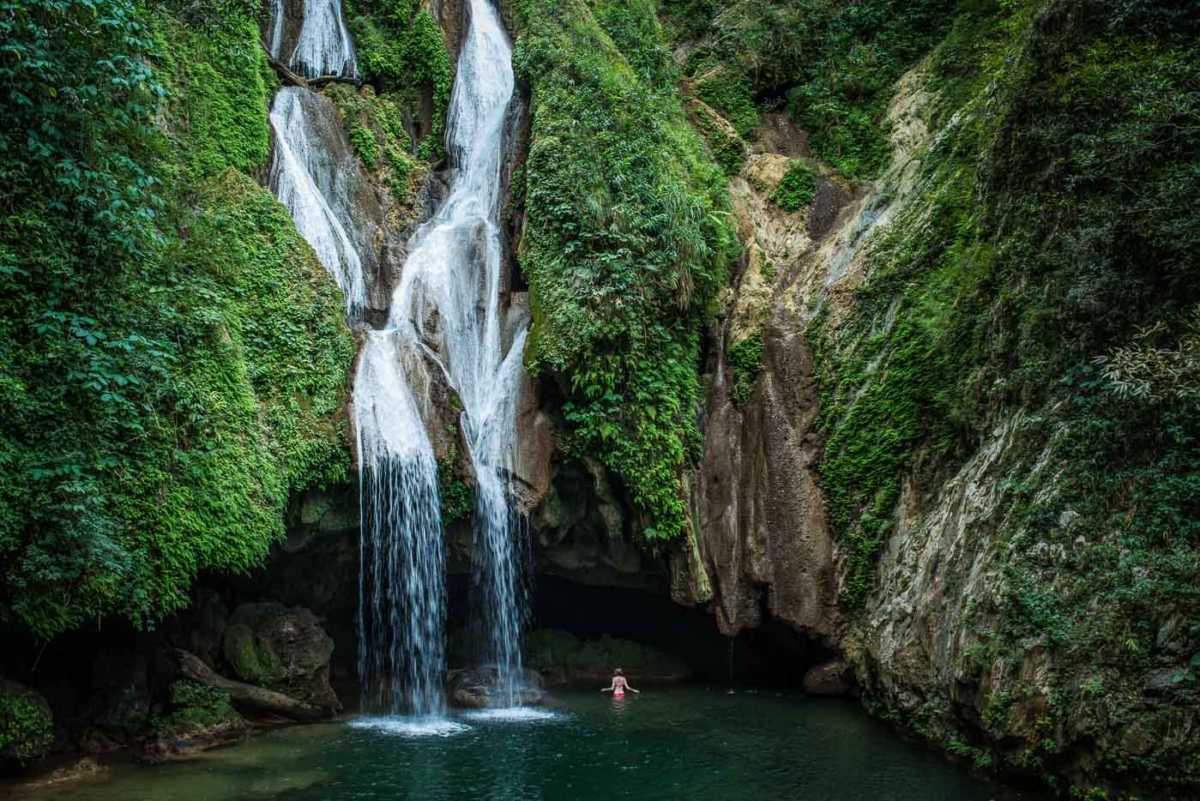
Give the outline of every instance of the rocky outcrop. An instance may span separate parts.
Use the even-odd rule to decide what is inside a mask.
[[[811,636],[835,642],[840,625],[834,549],[815,465],[823,447],[817,433],[818,393],[806,329],[824,287],[818,237],[829,224],[812,225],[816,214],[845,216],[851,193],[829,177],[818,178],[817,201],[794,213],[778,208],[769,197],[788,169],[791,159],[776,153],[752,153],[730,185],[745,256],[714,336],[718,344],[711,366],[705,423],[705,450],[698,468],[688,481],[693,530],[691,542],[675,558],[673,595],[683,603],[711,603],[722,631],[729,635],[761,623],[764,612]],[[734,356],[739,348],[750,350],[751,358]],[[763,135],[762,143],[791,140]]]
[[[226,702],[230,701],[250,713],[263,714],[303,722],[313,722],[328,719],[338,708],[318,705],[306,700],[301,700],[282,692],[243,682],[234,681],[215,672],[194,655],[182,650],[176,650],[175,655],[179,668],[179,673],[189,681],[220,693]]]
[[[679,660],[655,648],[631,641],[604,636],[596,639],[581,639],[565,631],[553,629],[538,629],[527,635],[524,647],[526,661],[543,676],[547,684],[556,685],[578,682],[607,682],[616,668],[621,667],[635,685],[641,682],[674,682],[686,680],[690,675],[688,667]]]
[[[247,683],[283,693],[305,703],[333,714],[342,707],[329,683],[329,662],[334,649],[334,642],[326,633],[313,613],[305,608],[288,608],[276,602],[239,605],[230,619],[223,636],[223,654],[237,676]]]
[[[805,692],[810,695],[823,696],[842,696],[848,694],[853,686],[853,675],[851,666],[845,661],[841,659],[833,659],[810,668],[805,674],[803,681],[803,687]]]
[[[136,753],[140,759],[150,762],[160,762],[188,757],[205,750],[235,742],[246,736],[250,729],[249,723],[232,707],[230,693],[204,681],[189,680],[176,681],[171,688],[170,701],[171,711],[154,722],[149,733],[137,744]],[[211,679],[213,675],[198,658],[180,651],[182,672],[186,675]]]
[[[634,544],[633,522],[628,502],[622,497],[605,469],[595,460],[562,459],[554,463],[551,483],[544,499],[531,516],[535,557],[539,572],[560,576],[584,584],[640,589],[665,594],[669,583],[665,566]]]

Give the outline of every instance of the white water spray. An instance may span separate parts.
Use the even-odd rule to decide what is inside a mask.
[[[506,350],[504,340],[504,310],[501,306],[501,242],[498,204],[503,126],[514,87],[509,39],[495,10],[488,0],[471,0],[471,22],[458,62],[458,76],[450,104],[448,148],[458,169],[450,195],[434,217],[414,236],[400,285],[394,294],[388,323],[403,340],[426,345],[444,355],[443,366],[464,407],[461,420],[476,478],[475,543],[477,606],[486,638],[484,659],[498,668],[501,705],[515,704],[522,670],[520,648],[523,610],[520,537],[513,512],[510,481],[515,453],[515,401],[519,388],[525,332],[519,330]]]
[[[325,100],[300,87],[284,87],[275,96],[269,117],[276,137],[270,182],[276,196],[289,210],[299,233],[312,247],[321,263],[332,274],[345,297],[348,315],[352,320],[358,317],[366,303],[366,291],[361,259],[347,226],[352,225],[352,215],[347,201],[339,203],[337,194],[338,172],[345,166],[334,163],[332,155],[324,151],[319,138],[309,135],[314,128],[312,117],[314,105]]]

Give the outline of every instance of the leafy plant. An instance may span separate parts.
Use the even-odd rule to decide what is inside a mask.
[[[796,159],[789,162],[787,170],[771,195],[770,200],[783,211],[796,212],[809,204],[815,195],[817,186],[817,176],[814,170],[802,160]]]
[[[521,77],[530,83],[533,99],[531,145],[524,171],[527,215],[519,260],[530,284],[534,320],[526,356],[532,370],[559,375],[568,398],[561,409],[570,428],[567,446],[596,456],[622,479],[645,522],[641,532],[650,541],[671,539],[684,530],[686,518],[680,470],[700,445],[694,417],[699,400],[699,331],[736,248],[721,171],[709,161],[706,148],[683,116],[672,60],[649,2],[595,3],[523,0],[513,5],[518,38],[513,60]]]

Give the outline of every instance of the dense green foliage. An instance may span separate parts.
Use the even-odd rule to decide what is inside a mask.
[[[805,161],[797,159],[791,161],[786,172],[771,195],[771,201],[784,211],[795,212],[808,205],[814,197],[817,187],[817,174]]]
[[[181,3],[156,4],[153,10],[127,0],[15,1],[0,6],[0,179],[5,186],[0,225],[0,460],[0,615],[46,637],[112,613],[145,625],[186,604],[191,580],[202,569],[241,571],[256,565],[283,530],[282,513],[288,491],[345,475],[346,459],[340,412],[352,349],[336,289],[294,230],[285,211],[249,176],[263,167],[269,148],[268,81],[253,4],[224,2],[219,9]]]
[[[23,765],[42,757],[46,754],[53,742],[53,721],[50,710],[44,699],[32,691],[13,683],[0,681],[0,764],[6,761]]]
[[[1122,58],[1100,40],[1124,18],[1083,2],[1068,32],[1022,39],[1022,32],[1048,23],[1058,8],[1037,16],[1038,5],[985,7],[958,19],[956,29],[936,55],[933,81],[943,89],[944,103],[934,114],[947,121],[963,102],[969,112],[926,160],[931,184],[922,203],[897,224],[875,260],[880,265],[861,294],[856,330],[837,334],[854,348],[833,356],[828,373],[857,398],[846,408],[833,396],[825,414],[833,429],[825,470],[838,514],[846,523],[875,495],[894,497],[894,478],[916,441],[941,440],[945,450],[987,428],[996,411],[1014,404],[1035,406],[1067,396],[1076,400],[1055,410],[1059,423],[1105,387],[1093,360],[1132,337],[1140,325],[1156,324],[1155,341],[1166,346],[1187,330],[1198,295],[1187,279],[1195,274],[1196,231],[1187,223],[1200,209],[1195,149],[1196,97],[1185,89],[1195,85],[1200,69],[1181,45],[1184,30],[1153,28],[1154,17],[1146,7],[1142,39],[1127,41]],[[1136,441],[1149,406],[1109,432],[1116,441]],[[998,80],[1007,103],[985,108],[981,96]]]
[[[350,29],[355,41],[359,66],[364,80],[372,84],[379,97],[404,113],[415,132],[412,155],[434,162],[443,156],[446,117],[453,81],[453,68],[439,27],[428,10],[422,10],[418,0],[348,0],[344,4]],[[351,137],[355,136],[355,128],[351,128]]]
[[[729,347],[727,359],[730,368],[733,400],[739,406],[743,406],[750,396],[762,371],[763,343],[761,332],[755,332]]]
[[[534,371],[551,371],[563,378],[569,396],[563,410],[570,427],[570,446],[599,458],[622,479],[644,520],[643,535],[651,541],[676,537],[686,526],[680,470],[699,445],[695,419],[699,398],[699,339],[702,320],[725,277],[735,247],[722,174],[710,160],[702,141],[686,122],[676,88],[676,74],[650,3],[519,1],[514,6],[518,38],[513,62],[532,89],[532,134],[525,174],[527,221],[519,258],[530,284],[534,321],[526,359]]]
[[[881,169],[888,155],[883,116],[895,80],[939,40],[957,3],[953,0],[777,0],[767,3],[744,0],[664,0],[663,11],[678,39],[694,41],[686,66],[699,96],[729,119],[742,136],[750,135],[756,120],[755,104],[764,107],[784,106],[801,127],[809,132],[811,147],[819,157],[850,177],[868,177]]]

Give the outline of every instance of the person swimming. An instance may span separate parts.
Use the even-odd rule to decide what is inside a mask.
[[[640,693],[640,691],[632,687],[624,677],[622,669],[618,667],[615,670],[610,687],[601,689],[601,692],[612,692],[614,698],[623,698],[626,689],[635,693]]]

